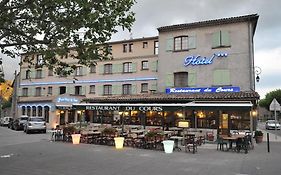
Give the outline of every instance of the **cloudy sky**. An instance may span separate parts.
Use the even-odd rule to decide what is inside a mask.
[[[256,14],[260,15],[255,35],[255,66],[260,67],[262,71],[260,75],[260,82],[256,84],[256,89],[263,99],[266,93],[276,89],[281,89],[281,21],[281,9],[281,0],[137,0],[137,4],[133,8],[133,10],[136,14],[136,21],[133,27],[132,33],[132,37],[136,38],[153,36],[157,36],[158,34],[157,28],[163,26],[184,23],[188,23],[206,20],[229,17],[239,16],[251,14]],[[18,69],[18,60],[5,58],[4,61],[3,59],[6,79],[12,79],[15,69]],[[112,39],[113,41],[118,40],[128,39],[131,35],[127,32],[120,31],[119,33],[114,35]]]

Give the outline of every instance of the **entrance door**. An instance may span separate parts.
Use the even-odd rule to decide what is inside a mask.
[[[60,125],[65,125],[65,113],[60,113]]]
[[[229,126],[229,115],[227,114],[222,113],[221,115],[220,113],[219,124],[218,133],[221,135],[228,135],[230,133]]]

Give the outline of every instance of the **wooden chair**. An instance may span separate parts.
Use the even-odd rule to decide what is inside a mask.
[[[196,137],[194,136],[187,136],[185,139],[185,152],[192,152],[194,154],[196,151],[197,153],[197,144]]]
[[[217,150],[227,151],[224,149],[224,145],[227,150],[227,147],[228,143],[227,142],[223,140],[221,136],[218,136],[217,141]]]

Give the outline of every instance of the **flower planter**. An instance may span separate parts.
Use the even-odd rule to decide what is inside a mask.
[[[124,141],[124,137],[116,137],[114,138],[115,144],[115,148],[118,149],[122,149],[123,147]]]
[[[173,151],[174,145],[174,141],[172,140],[165,140],[162,142],[164,146],[164,149],[165,153],[172,153]]]
[[[80,142],[80,140],[81,134],[74,134],[70,135],[72,136],[72,143],[75,144],[79,144]]]
[[[262,143],[263,141],[263,136],[255,136],[256,143]]]

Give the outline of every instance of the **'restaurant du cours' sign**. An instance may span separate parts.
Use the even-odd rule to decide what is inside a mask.
[[[90,106],[86,106],[86,110],[90,110],[103,111],[145,111],[154,111],[158,112],[163,111],[163,107],[159,106],[133,106],[127,105],[129,106],[124,106],[104,105],[88,105]]]

